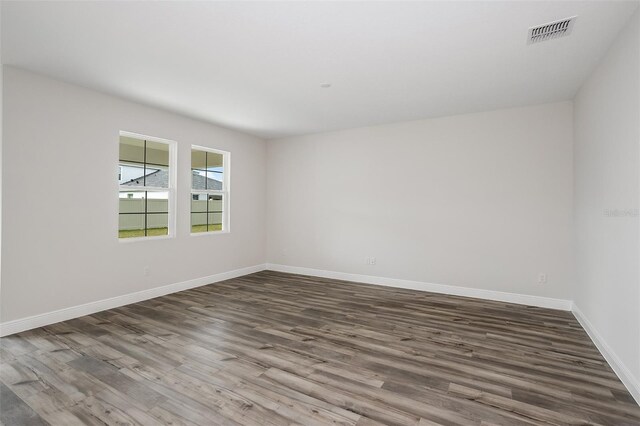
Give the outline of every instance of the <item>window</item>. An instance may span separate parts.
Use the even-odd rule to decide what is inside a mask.
[[[229,231],[229,183],[229,153],[227,152],[193,146],[191,153],[191,175],[192,179],[191,192],[191,233],[197,233]]]
[[[175,144],[170,141],[127,133],[121,131],[119,145],[119,220],[118,235],[120,239],[142,237],[149,237],[173,235],[173,206],[175,182],[173,165]]]

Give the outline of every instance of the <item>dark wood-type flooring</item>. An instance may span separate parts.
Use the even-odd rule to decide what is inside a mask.
[[[244,424],[361,425],[388,424],[417,425],[640,425],[640,410],[571,313],[546,309],[265,271],[52,325],[1,339],[0,420],[5,425],[143,424],[230,425]]]

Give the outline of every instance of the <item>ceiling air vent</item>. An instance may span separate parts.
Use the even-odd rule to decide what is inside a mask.
[[[527,44],[531,44],[549,40],[569,35],[572,31],[576,16],[571,17],[537,26],[529,28],[528,33]]]

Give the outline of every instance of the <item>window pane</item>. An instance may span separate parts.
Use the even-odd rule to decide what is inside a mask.
[[[192,189],[201,190],[223,190],[224,172],[224,155],[222,154],[199,150],[192,149]]]
[[[208,213],[208,221],[209,231],[221,231],[223,226],[222,221],[222,213]]]
[[[143,178],[145,174],[145,169],[143,164],[139,164],[127,163],[120,162],[119,165],[120,168],[119,173],[119,184],[127,186],[143,186],[144,182]]]
[[[223,200],[223,195],[219,194],[210,194],[208,197],[208,232],[217,231],[223,231],[223,211],[224,207]]]
[[[209,195],[208,198],[208,206],[207,208],[208,212],[220,212],[223,210],[223,206],[222,195]]]
[[[206,212],[207,207],[207,203],[206,198],[207,198],[207,194],[192,194],[191,208],[191,212],[193,213],[198,212]]]
[[[191,223],[192,233],[205,232],[207,231],[207,223],[206,225],[207,217],[207,213],[191,213]]]
[[[119,156],[120,162],[130,162],[140,164],[144,163],[144,141],[139,139],[125,136],[120,136],[120,143]]]
[[[163,166],[168,168],[169,164],[169,145],[165,143],[148,141],[146,143],[146,163],[150,166]]]
[[[209,171],[206,174],[206,190],[223,190],[222,178],[222,174],[217,172]]]
[[[120,191],[119,196],[119,213],[123,214],[132,213],[144,213],[145,209],[145,191]]]
[[[119,238],[124,238],[141,237],[145,236],[145,227],[144,214],[119,214]]]
[[[164,213],[158,214],[147,214],[147,236],[153,236],[168,235],[168,214]]]
[[[169,192],[163,192],[147,191],[147,212],[161,212],[168,213],[168,206]]]
[[[143,179],[136,179],[141,183],[135,183],[137,184],[146,186],[150,187],[165,188],[169,188],[169,171],[168,167],[160,166],[156,166],[147,164],[146,169],[146,174]],[[123,184],[128,186],[128,183]]]
[[[197,170],[192,170],[192,189],[197,190],[205,190],[207,189],[206,184],[207,180],[206,176],[206,172]]]
[[[216,181],[221,183],[224,181],[224,155],[217,153],[207,152],[207,177]],[[207,188],[210,189],[222,189],[221,187],[219,188]]]
[[[191,156],[192,154],[192,169],[196,169],[205,170],[206,166],[206,152],[204,151],[192,149]]]

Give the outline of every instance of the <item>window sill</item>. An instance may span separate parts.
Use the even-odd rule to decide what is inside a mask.
[[[203,236],[217,235],[230,234],[230,231],[228,230],[225,230],[221,231],[214,231],[204,232],[194,233],[190,233],[190,236],[194,237]]]
[[[118,242],[121,243],[132,243],[146,241],[150,241],[165,240],[172,239],[176,238],[172,235],[163,235],[161,236],[140,237],[124,238],[118,238]]]

